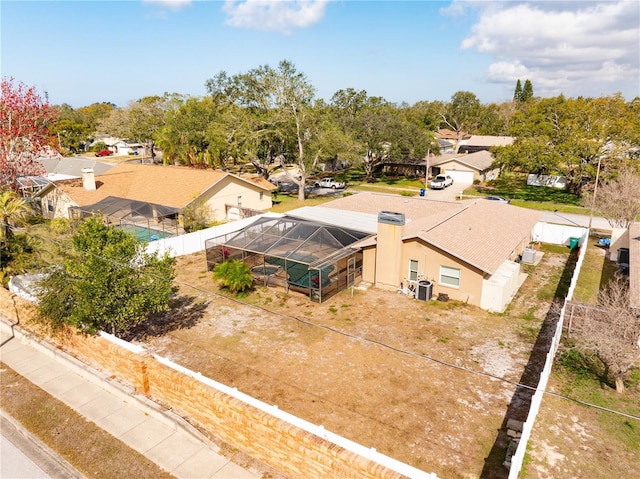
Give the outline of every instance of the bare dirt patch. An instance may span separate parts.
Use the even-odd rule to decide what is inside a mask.
[[[346,291],[319,305],[311,302],[304,296],[261,287],[240,302],[220,295],[207,270],[203,253],[178,259],[177,269],[181,295],[189,297],[192,305],[202,305],[199,319],[177,329],[161,328],[163,336],[149,335],[139,341],[147,348],[196,371],[325,428],[423,470],[437,473],[441,477],[504,477],[499,453],[488,460],[516,387],[491,376],[519,381],[550,303],[539,299],[534,293],[558,279],[567,255],[548,253],[530,275],[506,314],[491,314],[466,304],[415,301],[399,294],[374,289]],[[487,462],[494,461],[495,474],[486,475]]]

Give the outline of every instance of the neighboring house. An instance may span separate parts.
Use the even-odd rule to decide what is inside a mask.
[[[410,283],[417,286],[421,280],[431,282],[431,296],[454,299],[493,311],[504,311],[526,277],[521,271],[519,260],[524,250],[532,241],[532,230],[541,217],[540,212],[482,199],[462,202],[443,202],[374,193],[359,193],[324,204],[320,207],[309,207],[291,211],[289,215],[339,226],[347,226],[374,234],[374,238],[359,244],[363,254],[362,279],[382,289],[396,290]]]
[[[126,139],[122,139],[106,135],[96,136],[92,146],[98,143],[102,143],[106,144],[108,149],[117,155],[129,155],[142,154],[144,151],[144,145],[138,142],[131,141]]]
[[[82,169],[91,168],[98,175],[105,173],[115,165],[110,163],[105,163],[81,157],[62,157],[60,154],[37,157],[37,161],[42,164],[45,171],[42,176],[20,177],[18,182],[22,195],[31,197],[38,195],[41,190],[51,182],[60,180],[76,178],[82,178]]]
[[[449,152],[453,153],[457,153],[462,144],[472,136],[468,133],[462,131],[458,132],[448,129],[440,129],[435,133],[435,137],[437,141],[443,140],[450,144],[443,152],[444,153]]]
[[[474,153],[480,151],[487,151],[492,147],[497,147],[511,145],[513,142],[514,138],[509,136],[472,135],[471,135],[460,142],[458,153]]]
[[[499,169],[491,168],[494,159],[491,153],[485,150],[481,150],[474,153],[443,154],[435,157],[430,160],[430,176],[435,176],[439,174],[444,173],[452,177],[454,182],[470,184],[476,180],[483,181],[495,179],[499,173]]]
[[[115,166],[104,174],[96,176],[93,170],[88,168],[83,171],[83,178],[56,181],[51,183],[39,193],[43,213],[46,218],[70,217],[70,208],[77,208],[86,210],[108,198],[129,200],[153,206],[151,210],[175,210],[179,216],[190,205],[199,202],[209,207],[211,221],[224,221],[228,219],[227,211],[231,208],[258,210],[263,211],[272,207],[271,193],[276,187],[264,179],[241,177],[223,171],[196,169],[186,167],[123,163]]]

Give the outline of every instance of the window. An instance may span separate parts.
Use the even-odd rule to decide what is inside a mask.
[[[408,279],[411,281],[417,281],[418,279],[418,261],[416,260],[410,260],[409,265],[409,272]]]
[[[240,195],[238,196],[237,197],[237,206],[241,207],[242,205],[242,196]]]
[[[455,287],[459,287],[460,283],[460,269],[443,266],[440,266],[440,284]]]
[[[53,212],[54,210],[54,205],[53,200],[49,199],[48,201],[47,199],[47,209],[49,212]]]
[[[259,194],[259,200],[262,201],[263,199],[264,194],[265,193],[261,192]]]

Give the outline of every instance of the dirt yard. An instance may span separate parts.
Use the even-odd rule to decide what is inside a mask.
[[[136,332],[136,342],[180,364],[325,428],[425,471],[436,473],[443,478],[507,477],[502,464],[505,444],[495,444],[516,387],[491,376],[519,382],[550,305],[552,295],[543,296],[540,291],[555,291],[568,255],[548,251],[538,266],[525,266],[530,274],[506,314],[492,314],[458,302],[421,302],[396,293],[373,289],[342,292],[321,305],[310,302],[307,297],[261,287],[240,301],[221,295],[206,269],[204,252],[178,259],[177,268],[181,308],[169,318],[157,318],[152,329]]]

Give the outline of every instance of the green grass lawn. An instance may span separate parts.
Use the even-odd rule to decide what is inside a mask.
[[[587,250],[575,290],[573,300],[586,303],[593,304],[597,304],[598,293],[614,276],[617,269],[615,262],[609,260],[607,257],[608,250],[603,249],[597,245],[597,241],[603,236],[592,234],[586,244]]]

